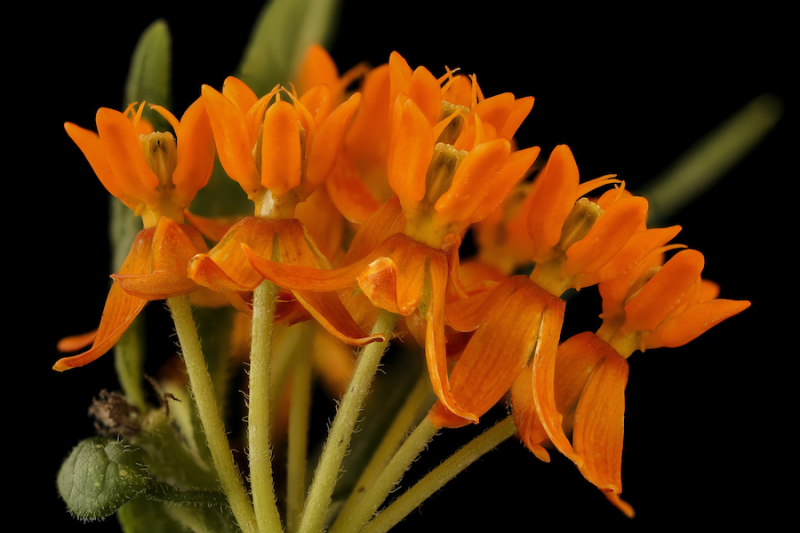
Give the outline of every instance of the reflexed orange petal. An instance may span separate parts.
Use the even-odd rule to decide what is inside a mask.
[[[628,362],[609,345],[605,345],[603,362],[592,374],[580,398],[575,416],[575,421],[573,437],[575,451],[583,460],[583,464],[580,468],[583,475],[605,493],[620,494],[622,489],[621,476],[621,463],[623,442],[625,401],[624,392],[628,377]],[[629,505],[614,498],[609,499],[628,514]]]
[[[416,306],[406,313],[401,313],[397,304],[397,265],[388,257],[378,257],[361,272],[357,276],[358,285],[373,305],[391,312],[391,313],[407,315],[414,310]],[[420,287],[418,294],[420,298],[422,292]]]
[[[452,185],[435,203],[436,216],[435,221],[442,226],[446,226],[451,223],[459,223],[468,222],[481,205],[492,187],[497,176],[501,171],[510,151],[510,142],[504,139],[497,139],[479,145],[468,153],[459,165],[453,178]]]
[[[120,112],[106,108],[100,108],[97,113],[96,118],[99,136],[107,162],[116,179],[116,181],[126,194],[138,199],[149,205],[157,205],[159,194],[155,191],[159,184],[158,179],[152,170],[148,167],[139,137],[129,120]]]
[[[333,170],[341,151],[344,134],[360,102],[360,93],[355,93],[351,98],[337,108],[321,125],[311,146],[306,171],[306,179],[311,186],[315,186],[325,180]]]
[[[220,161],[227,174],[241,185],[245,192],[249,195],[261,189],[260,177],[256,168],[252,152],[253,145],[245,124],[244,116],[234,103],[211,87],[204,84],[201,90],[210,121]]]
[[[632,197],[614,203],[609,210],[602,214],[585,237],[571,246],[566,252],[567,259],[562,268],[565,277],[571,277],[577,274],[591,274],[596,272],[610,261],[623,247],[634,233],[647,214],[647,201],[641,197]]]
[[[362,346],[377,341],[384,341],[384,336],[380,334],[372,335],[366,334],[353,319],[334,292],[293,291],[295,296],[307,311],[329,332],[345,343],[357,346]]]
[[[543,316],[539,342],[531,364],[532,368],[532,376],[533,396],[537,415],[550,440],[561,453],[580,466],[582,461],[574,452],[562,428],[562,414],[557,411],[555,396],[555,368],[559,337],[564,315],[564,303],[559,299],[559,305],[554,304],[549,305]]]
[[[199,97],[185,112],[176,131],[178,141],[177,150],[178,163],[174,171],[172,180],[175,187],[172,197],[175,203],[182,207],[187,207],[198,191],[206,185],[213,169],[215,152],[215,147],[213,134],[203,98]]]
[[[533,367],[529,365],[524,367],[511,387],[510,401],[516,427],[523,443],[536,457],[544,462],[550,462],[550,457],[548,452],[541,444],[549,440],[548,436],[537,414],[533,392]]]
[[[403,105],[396,106],[392,127],[392,134],[387,173],[390,185],[403,204],[415,204],[423,199],[426,191],[426,176],[429,164],[433,155],[434,143],[430,125],[425,117],[413,100],[407,99]]]
[[[127,207],[135,211],[141,201],[129,196],[125,191],[122,185],[115,176],[107,161],[102,144],[97,134],[71,123],[65,123],[64,126],[67,133],[83,153],[98,178],[109,193],[123,201]]]
[[[158,300],[187,293],[197,289],[197,285],[187,277],[187,265],[192,258],[199,253],[207,252],[207,248],[200,234],[190,226],[179,224],[163,216],[159,222],[153,237],[152,258],[149,272],[134,275],[116,274],[112,276],[128,294],[148,300]]]
[[[429,374],[433,390],[437,397],[448,410],[456,415],[475,423],[479,420],[476,415],[461,408],[457,403],[452,393],[448,378],[444,328],[445,324],[445,303],[448,267],[446,259],[443,253],[432,250],[428,271],[430,276],[431,292],[430,300],[427,304],[426,317],[426,333],[425,352]]]
[[[594,334],[590,332],[584,332],[569,338],[558,347],[555,376],[555,390],[556,408],[562,415],[566,417],[574,413],[582,393],[589,379],[600,363],[606,356],[607,344]]]
[[[494,289],[492,298],[483,311],[483,320],[470,340],[450,376],[450,384],[453,395],[460,407],[480,417],[499,401],[511,387],[532,353],[538,338],[542,312],[553,297],[535,285],[526,276],[515,276],[503,282]],[[433,415],[432,420],[437,427],[459,427],[467,422],[453,426],[446,420],[441,420],[441,425]]]
[[[284,101],[279,101],[269,107],[265,115],[263,123],[261,174],[261,184],[272,191],[279,197],[285,196],[288,191],[298,186],[301,180],[301,169],[303,157],[300,140],[300,127],[296,113],[292,105]]]
[[[397,247],[389,256],[397,268],[395,293],[397,312],[404,316],[411,314],[418,306],[421,300],[425,282],[426,263],[431,253],[430,248],[407,237],[398,239]],[[365,288],[359,281],[359,285],[366,294]]]
[[[57,344],[57,351],[64,353],[76,351],[81,349],[93,343],[97,336],[97,329],[83,334],[65,337],[60,340]]]
[[[683,250],[672,257],[625,307],[626,321],[622,327],[623,333],[629,333],[645,330],[655,330],[662,321],[666,318],[688,290],[691,289],[700,275],[704,265],[704,258],[700,252],[693,250]]]
[[[231,228],[218,244],[206,254],[200,254],[190,262],[188,274],[196,283],[220,291],[252,291],[263,281],[263,277],[251,267],[240,244],[245,243],[257,254],[272,257],[276,229],[273,221],[256,217],[246,217]]]
[[[496,178],[492,186],[489,190],[484,200],[480,205],[471,218],[470,222],[475,223],[480,221],[487,217],[506,198],[509,193],[529,169],[538,156],[540,151],[539,147],[533,147],[526,149],[512,152],[508,157],[502,169]]]
[[[741,312],[750,306],[750,301],[741,301],[720,299],[702,302],[687,309],[677,317],[667,320],[660,329],[660,344],[667,347],[677,347],[686,344],[720,322]],[[651,344],[649,339],[647,339],[648,348],[655,348]]]
[[[553,151],[545,167],[536,179],[531,192],[533,196],[528,219],[528,232],[532,240],[535,252],[533,258],[536,262],[548,260],[552,254],[551,249],[559,243],[563,224],[574,205],[579,181],[578,169],[570,149],[565,145],[559,145]]]
[[[230,229],[235,224],[242,220],[243,216],[219,217],[206,217],[194,214],[185,209],[183,213],[187,222],[202,235],[211,241],[215,242],[219,242]]]
[[[91,349],[81,354],[60,359],[53,367],[57,372],[85,365],[102,356],[114,346],[147,302],[145,300],[129,295],[115,282],[109,292],[96,336]],[[130,251],[120,270],[120,274],[142,274],[149,271],[151,260],[151,249],[153,237],[156,228],[149,228],[138,233],[133,243]]]

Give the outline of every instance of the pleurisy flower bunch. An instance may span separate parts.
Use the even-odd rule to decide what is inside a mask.
[[[293,85],[277,86],[262,96],[233,76],[219,90],[207,85],[180,120],[159,105],[149,106],[166,120],[175,132],[154,132],[142,116],[145,103],[133,104],[124,112],[103,108],[97,112],[97,133],[69,123],[64,126],[106,189],[142,219],[143,225],[113,283],[97,332],[62,340],[61,351],[86,351],[59,359],[54,368],[60,371],[88,364],[113,348],[149,300],[165,300],[173,314],[181,348],[185,370],[195,406],[176,406],[184,384],[174,389],[174,372],[156,380],[163,406],[132,406],[120,397],[93,407],[106,434],[124,435],[127,454],[138,453],[136,475],[117,467],[118,482],[76,503],[70,494],[81,491],[76,454],[91,452],[76,448],[58,478],[71,510],[86,519],[139,505],[195,531],[298,532],[386,531],[466,465],[448,461],[378,514],[382,503],[426,444],[440,431],[479,423],[492,407],[505,404],[511,415],[464,448],[474,459],[514,434],[542,462],[556,448],[622,512],[633,517],[633,508],[620,498],[623,423],[629,355],[638,350],[680,346],[749,306],[749,302],[717,299],[718,286],[702,278],[703,254],[672,242],[681,227],[647,228],[648,200],[631,194],[620,179],[609,175],[581,182],[573,153],[566,145],[557,146],[539,165],[540,148],[518,149],[514,137],[535,102],[509,93],[485,97],[476,78],[448,69],[438,78],[425,67],[412,68],[398,52],[386,64],[370,70],[360,66],[341,77],[324,48],[310,48]],[[369,458],[347,499],[332,506],[332,495],[353,430],[386,345],[395,338],[418,350],[428,369]],[[227,366],[242,367],[241,346],[250,346],[245,474],[234,461],[222,416],[224,373],[209,375],[189,304],[232,308],[236,315],[227,330]],[[305,481],[311,360],[323,378],[340,382],[341,402],[309,489]],[[252,214],[239,219],[204,217],[193,211],[192,201],[211,176],[216,158],[254,206]],[[561,341],[566,291],[597,285],[602,298],[602,327]],[[273,441],[288,438],[287,487],[276,492],[273,479]],[[478,253],[462,259],[461,243],[471,231]],[[112,441],[92,445],[105,450],[104,460],[120,465]],[[342,354],[344,345],[363,347],[355,363]],[[288,371],[295,377],[285,394],[276,385]],[[288,357],[273,357],[273,340]],[[358,80],[358,92],[347,91]]]

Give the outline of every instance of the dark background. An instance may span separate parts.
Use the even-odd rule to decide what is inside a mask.
[[[374,12],[374,2],[345,1],[331,52],[342,72],[363,59],[378,66],[396,49],[415,67],[422,63],[438,76],[445,65],[476,73],[486,96],[508,91],[537,97],[534,109],[517,136],[521,147],[539,145],[544,155],[563,142],[571,146],[584,180],[615,172],[633,191],[669,164],[693,142],[759,94],[770,91],[785,100],[785,115],[774,131],[717,186],[669,221],[685,228],[677,240],[706,254],[705,276],[722,284],[722,297],[752,300],[752,307],[684,348],[655,350],[632,356],[627,401],[622,495],[638,512],[631,522],[620,513],[561,456],[544,466],[518,443],[508,441],[476,463],[397,527],[396,531],[479,530],[550,527],[652,528],[656,526],[729,525],[758,518],[765,527],[782,513],[789,494],[777,484],[789,468],[784,433],[786,399],[797,350],[787,348],[788,320],[796,318],[793,289],[795,224],[789,224],[798,170],[789,161],[789,138],[795,139],[796,92],[788,87],[789,41],[781,13],[760,2],[745,13],[650,8],[633,11],[603,7],[586,11],[571,5],[541,5],[496,1],[473,10],[456,3],[396,3],[388,16]],[[91,129],[98,106],[120,108],[129,58],[140,32],[157,17],[166,18],[173,35],[174,112],[178,116],[198,95],[203,82],[218,87],[235,68],[261,3],[234,6],[224,2],[206,10],[177,3],[91,7],[62,6],[20,18],[29,38],[11,44],[8,107],[18,138],[5,148],[7,157],[24,159],[5,166],[12,199],[11,252],[5,255],[14,305],[24,302],[10,330],[12,365],[4,395],[15,420],[6,426],[6,457],[33,454],[20,478],[34,483],[18,494],[23,506],[37,504],[26,517],[62,531],[119,531],[115,518],[84,525],[69,517],[55,487],[55,473],[73,445],[94,431],[85,410],[100,388],[117,389],[111,355],[62,375],[51,370],[58,338],[96,327],[107,292],[107,194],[62,128],[65,120]],[[413,472],[425,473],[476,433],[466,428],[438,437]],[[599,301],[591,292],[569,310],[563,337],[598,326]],[[148,305],[148,321],[157,323],[167,316],[161,303]]]

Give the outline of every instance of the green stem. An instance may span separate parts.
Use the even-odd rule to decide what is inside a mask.
[[[418,380],[372,456],[329,532],[338,533],[357,531],[368,521],[383,501],[391,488],[398,482],[406,468],[396,470],[406,462],[406,467],[417,457],[412,453],[415,446],[421,450],[433,435],[432,427],[425,419],[409,438],[399,452],[398,449],[412,427],[424,413],[419,413],[423,409],[428,410],[436,398],[430,387],[427,369],[423,368]],[[376,480],[382,472],[386,473],[382,484]],[[386,466],[394,462],[395,470]],[[385,487],[391,481],[391,486]]]
[[[309,412],[311,400],[311,341],[314,335],[311,322],[293,326],[301,330],[301,337],[304,342],[299,342],[295,345],[294,362],[294,373],[288,434],[287,487],[287,532],[293,533],[297,531],[299,517],[301,513],[305,502],[309,417]]]
[[[275,308],[278,289],[272,282],[265,280],[254,291],[251,341],[248,428],[249,456],[251,488],[259,530],[263,532],[275,533],[283,531],[274,493],[270,441],[270,369]]]
[[[783,113],[783,104],[779,98],[770,94],[762,94],[750,102],[744,107],[697,142],[676,160],[669,168],[646,184],[639,192],[649,200],[648,227],[668,219],[679,210],[708,189],[720,179],[744,157],[772,129]]]
[[[212,384],[202,352],[187,295],[167,298],[167,303],[173,316],[197,410],[221,485],[240,528],[245,533],[258,533],[255,517],[251,503],[235,463],[227,438],[223,423],[217,408]]]
[[[517,432],[513,416],[509,416],[470,442],[433,470],[396,500],[383,511],[363,529],[361,533],[380,533],[385,532],[392,528],[450,480],[480,457]]]
[[[382,309],[372,330],[372,334],[383,334],[387,340],[370,344],[363,350],[357,361],[353,376],[343,396],[342,401],[331,428],[311,485],[299,528],[299,533],[319,533],[322,529],[325,516],[339,473],[340,466],[350,441],[353,429],[385,348],[398,320],[399,316]]]

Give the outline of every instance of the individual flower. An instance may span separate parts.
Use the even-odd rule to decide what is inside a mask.
[[[291,103],[281,99],[281,90],[277,87],[260,99],[240,80],[229,76],[221,93],[206,85],[202,90],[222,165],[230,177],[238,182],[256,206],[255,215],[244,218],[232,226],[208,254],[199,254],[190,262],[189,275],[198,284],[223,293],[237,309],[250,314],[249,294],[263,281],[262,275],[251,267],[244,252],[245,247],[280,262],[330,269],[330,263],[316,246],[303,225],[295,216],[296,204],[306,200],[327,177],[337,160],[344,132],[359,102],[358,93],[333,110],[330,106],[330,90],[324,85],[317,85],[300,97],[290,94]],[[340,339],[350,344],[364,344],[382,337],[366,335],[348,314],[336,296],[328,293],[311,293],[296,289],[292,295],[314,317]],[[295,315],[291,322],[301,319]]]
[[[538,154],[538,147],[511,153],[510,140],[495,135],[497,127],[492,126],[492,140],[485,137],[480,115],[473,116],[476,131],[467,150],[461,150],[445,141],[458,142],[462,126],[470,124],[464,117],[465,111],[442,101],[443,87],[423,66],[407,77],[405,61],[396,53],[390,58],[391,80],[390,98],[394,95],[387,172],[388,180],[396,196],[370,218],[359,231],[343,267],[331,271],[276,263],[253,251],[250,262],[263,276],[284,288],[333,293],[358,288],[372,305],[406,317],[406,326],[425,347],[430,378],[437,396],[450,412],[469,421],[478,421],[475,413],[460,407],[454,398],[449,384],[445,343],[445,305],[448,284],[458,283],[450,273],[458,271],[458,247],[461,235],[470,224],[487,216],[528,169]]]
[[[60,371],[84,365],[96,359],[111,349],[149,300],[162,299],[191,292],[198,287],[186,276],[186,265],[196,253],[208,251],[202,236],[190,226],[183,224],[183,211],[208,180],[214,163],[214,144],[208,117],[202,99],[198,99],[187,110],[180,121],[161,106],[151,106],[170,122],[180,143],[169,133],[157,132],[141,136],[136,131],[142,110],[141,105],[132,122],[124,113],[101,107],[96,116],[98,134],[69,123],[64,124],[67,133],[83,152],[95,173],[107,190],[142,218],[144,228],[135,238],[129,254],[114,279],[96,335],[80,339],[70,338],[60,344],[61,349],[78,350],[93,341],[92,348],[81,354],[60,359],[53,368]]]

